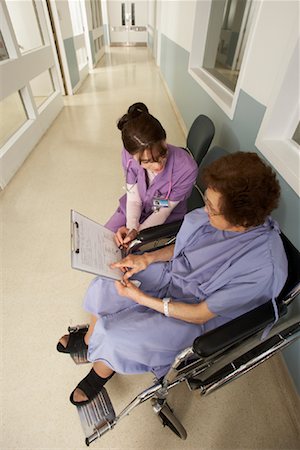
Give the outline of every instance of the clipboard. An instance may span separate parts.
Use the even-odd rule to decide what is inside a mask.
[[[104,277],[115,280],[120,280],[124,274],[119,268],[111,269],[109,265],[122,259],[122,251],[119,249],[114,240],[114,233],[103,226],[79,213],[71,209],[71,266],[72,268]]]

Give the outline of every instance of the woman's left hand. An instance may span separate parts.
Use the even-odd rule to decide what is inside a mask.
[[[142,299],[143,292],[131,282],[128,280],[124,281],[116,281],[115,284],[118,294],[121,296],[127,297],[138,303],[140,303],[141,297]]]

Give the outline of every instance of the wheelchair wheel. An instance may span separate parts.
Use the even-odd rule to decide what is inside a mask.
[[[184,440],[187,438],[187,433],[185,429],[179,421],[175,416],[170,408],[166,403],[160,411],[159,411],[158,415],[164,427],[167,426],[172,431],[180,438]]]

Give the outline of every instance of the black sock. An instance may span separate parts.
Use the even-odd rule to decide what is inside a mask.
[[[106,383],[115,373],[114,371],[109,377],[103,378],[97,374],[93,368],[92,368],[90,372],[87,377],[89,377],[88,381],[91,386],[98,391],[102,390],[101,389]]]

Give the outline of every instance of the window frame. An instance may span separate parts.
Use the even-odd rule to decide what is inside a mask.
[[[247,40],[236,86],[234,92],[231,90],[217,78],[213,76],[210,72],[203,67],[208,36],[212,33],[209,30],[210,18],[213,0],[203,2],[197,2],[195,12],[194,28],[192,44],[189,61],[188,72],[195,80],[210,96],[231,120],[233,118],[244,77],[248,58],[249,51],[254,33],[255,25],[261,3],[253,1],[249,15],[250,25]]]
[[[274,167],[293,190],[300,196],[300,145],[295,141],[292,138],[300,119],[300,87],[299,83],[300,75],[299,57],[300,43],[300,31],[298,30],[298,36],[295,43],[295,36],[292,37],[286,49],[285,56],[285,60],[281,62],[282,71],[275,84],[270,97],[270,101],[266,106],[266,111],[256,139],[255,145],[263,155]]]

